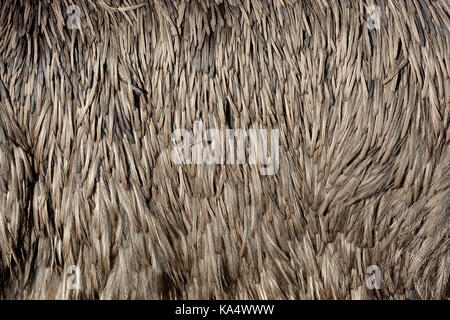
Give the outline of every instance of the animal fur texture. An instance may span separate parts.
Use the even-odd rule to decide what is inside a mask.
[[[450,4],[448,0],[365,1],[313,0],[191,0],[110,0],[60,1],[2,0],[0,6],[0,298],[7,299],[437,299],[449,298],[450,252]],[[171,135],[176,128],[190,129],[198,119],[208,128],[255,128],[280,129],[280,166],[276,175],[262,176],[255,164],[175,165],[170,157]],[[80,7],[81,29],[69,29],[67,7],[74,4]],[[379,266],[381,289],[367,287],[368,266]],[[382,13],[379,29],[369,28],[368,6],[377,5]],[[71,265],[80,269],[80,289],[68,287]]]

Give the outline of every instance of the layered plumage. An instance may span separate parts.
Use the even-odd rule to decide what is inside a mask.
[[[369,1],[312,0],[304,1],[238,0],[212,1],[127,0],[75,1],[80,9],[81,29],[67,27],[69,1],[42,1],[15,0],[0,3],[0,297],[5,298],[57,298],[236,299],[449,298],[450,252],[450,6],[448,0]],[[176,165],[170,160],[171,134],[177,128],[191,129],[197,119],[210,128],[275,128],[280,130],[280,169],[275,176],[261,176],[256,165]],[[366,287],[367,269],[372,264],[381,269],[381,290]],[[80,268],[81,289],[69,289],[67,269],[74,264]],[[380,29],[369,28],[367,7],[378,4],[381,13]]]

